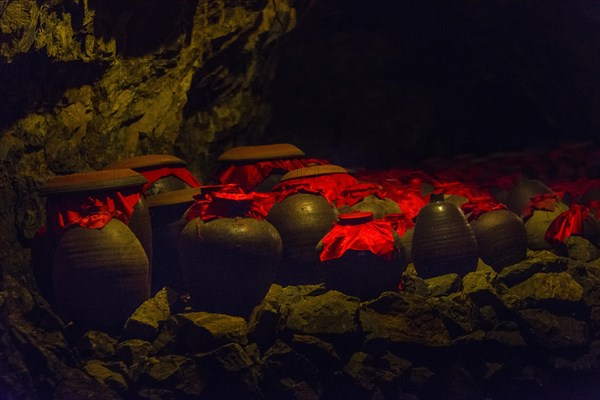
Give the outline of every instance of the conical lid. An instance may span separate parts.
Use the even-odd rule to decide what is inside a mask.
[[[283,143],[278,144],[263,145],[249,146],[240,146],[229,149],[219,156],[218,161],[255,161],[292,158],[301,157],[305,156],[305,153],[297,147],[291,144]]]
[[[133,157],[117,161],[104,167],[103,170],[126,168],[129,168],[134,170],[145,169],[154,167],[173,166],[187,166],[187,163],[183,160],[175,156],[167,154],[151,154],[149,155],[145,155]]]
[[[282,176],[281,181],[284,181],[292,179],[309,177],[314,176],[326,175],[333,174],[348,174],[348,170],[340,166],[328,164],[324,165],[317,165],[296,169],[288,172]]]
[[[111,189],[117,189],[141,186],[147,183],[147,179],[140,174],[130,169],[115,169],[111,170],[107,170],[86,172],[57,176],[47,181],[40,189],[40,194],[45,195],[80,192],[91,191],[97,191]]]

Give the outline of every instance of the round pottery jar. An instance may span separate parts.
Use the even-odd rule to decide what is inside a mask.
[[[143,191],[144,195],[148,197],[175,190],[180,190],[192,187],[198,187],[200,184],[187,168],[187,163],[183,160],[177,157],[166,154],[151,154],[149,155],[137,156],[115,162],[103,168],[105,170],[124,168],[129,168],[145,176],[148,180],[148,184],[144,186]]]
[[[181,232],[185,226],[184,215],[186,211],[194,201],[194,196],[200,193],[201,188],[189,188],[162,193],[151,197],[147,201],[149,207],[152,222],[153,256],[154,267],[152,277],[152,294],[167,286],[180,293],[185,290],[181,275],[179,263],[179,244]]]
[[[150,269],[147,254],[135,234],[123,221],[133,222],[140,209],[147,210],[139,194],[139,187],[147,182],[144,177],[131,170],[101,171],[60,176],[50,180],[41,188],[41,194],[47,195],[47,232],[56,239],[56,247],[52,250],[53,258],[51,276],[53,295],[58,311],[81,327],[111,331],[118,331],[129,316],[150,294]]]
[[[412,256],[415,268],[419,276],[424,279],[451,273],[456,273],[462,276],[476,269],[478,258],[478,249],[476,239],[462,211],[453,203],[441,200],[441,196],[431,195],[432,202],[423,207],[419,213],[415,223],[412,250]]]
[[[529,203],[531,198],[537,195],[549,193],[554,193],[551,189],[542,182],[538,180],[533,180],[521,178],[509,191],[506,204],[509,210],[513,211],[517,215],[522,216],[525,209]]]
[[[348,213],[352,211],[372,212],[374,219],[379,219],[389,214],[396,214],[401,213],[401,209],[397,203],[386,197],[382,187],[376,184],[360,183],[357,185],[349,188],[342,193],[345,205],[339,207],[340,213]]]
[[[281,237],[275,228],[267,221],[246,216],[251,202],[251,195],[222,193],[216,192],[211,194],[211,201],[219,203],[218,210],[227,210],[228,216],[204,220],[201,216],[191,219],[185,226],[181,234],[179,248],[182,276],[191,296],[192,303],[197,310],[248,317],[253,309],[263,299],[274,280],[277,269],[281,261],[282,247]]]
[[[331,239],[330,246],[338,247],[346,245],[348,249],[333,249],[338,253],[336,258],[328,258],[321,262],[321,269],[326,287],[332,290],[336,290],[365,300],[375,298],[385,291],[397,291],[405,266],[400,263],[400,239],[393,229],[391,223],[383,220],[373,220],[373,213],[357,211],[339,215],[339,221],[319,244],[322,257],[325,253],[323,246]],[[386,244],[388,248],[385,254],[380,251]]]
[[[268,192],[280,182],[282,176],[290,170],[307,166],[300,158],[306,156],[304,152],[294,145],[285,143],[277,144],[233,147],[221,154],[218,159],[222,164],[217,178],[222,184],[233,183],[239,184],[245,191]]]
[[[527,232],[524,224],[520,217],[508,210],[494,210],[486,212],[471,220],[470,225],[477,240],[479,252],[479,257],[487,264],[491,266],[498,272],[505,267],[520,262],[526,258],[527,248]]]

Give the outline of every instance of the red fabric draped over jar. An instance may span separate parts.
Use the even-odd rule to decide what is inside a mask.
[[[331,231],[324,236],[322,240],[323,247],[320,256],[320,260],[323,261],[339,258],[348,250],[367,251],[379,256],[386,260],[392,260],[394,249],[394,242],[391,223],[382,219],[378,219],[364,223],[353,225],[347,225],[335,223]]]
[[[170,176],[174,176],[178,178],[184,182],[191,187],[199,187],[201,184],[197,179],[187,168],[183,167],[163,167],[161,168],[137,171],[142,175],[149,181],[142,187],[142,192],[145,192],[148,187],[158,180],[165,177]]]
[[[396,202],[402,211],[407,217],[408,219],[412,219],[417,216],[422,207],[428,204],[428,196],[423,196],[421,193],[420,188],[409,186],[397,186],[395,187],[386,187],[386,191],[387,197]]]
[[[534,211],[537,210],[554,211],[556,207],[557,203],[560,199],[555,193],[545,193],[530,197],[530,201],[525,207],[522,213],[523,220],[525,221],[532,216]]]
[[[217,173],[216,177],[220,183],[224,184],[231,183],[237,183],[244,191],[250,191],[267,178],[273,171],[282,170],[286,172],[316,164],[321,165],[329,164],[327,160],[307,158],[299,158],[297,159],[280,159],[260,161],[244,164],[236,164],[230,165]]]
[[[342,198],[341,203],[350,207],[356,204],[362,200],[366,197],[370,195],[374,195],[381,199],[386,199],[386,193],[381,186],[375,183],[359,183],[342,191],[341,196]]]
[[[434,185],[434,189],[433,193],[438,194],[455,195],[462,196],[466,198],[471,201],[476,199],[480,199],[479,201],[484,198],[488,199],[489,201],[493,201],[493,197],[491,195],[487,190],[483,189],[476,188],[470,185],[467,185],[461,182],[454,181],[452,182],[436,182]]]
[[[112,218],[116,218],[127,224],[141,196],[138,188],[132,188],[109,192],[105,191],[86,193],[75,193],[50,196],[47,200],[46,209],[47,213],[46,224],[47,230],[54,234],[59,234],[66,229],[74,225],[92,229],[102,229]]]
[[[408,214],[400,213],[398,214],[388,214],[383,217],[384,220],[390,222],[395,232],[400,236],[404,236],[404,235],[408,229],[414,228],[415,224],[413,220],[408,218]]]
[[[545,240],[554,245],[563,244],[568,237],[574,235],[583,236],[584,230],[584,223],[589,217],[589,208],[574,203],[568,210],[562,213],[552,221],[547,230],[545,236]]]
[[[297,178],[287,180],[280,183],[273,188],[273,192],[277,193],[277,202],[281,202],[286,198],[291,195],[302,192],[314,194],[319,194],[325,197],[332,206],[339,206],[343,204],[344,200],[342,193],[346,190],[358,184],[358,180],[349,174],[339,173]]]
[[[475,219],[478,219],[482,215],[488,212],[500,210],[506,210],[507,206],[503,204],[493,200],[488,199],[486,196],[482,198],[476,198],[464,204],[460,207],[464,214],[466,215],[469,222]]]
[[[196,195],[194,204],[187,210],[186,215],[187,222],[198,217],[206,222],[218,218],[227,218],[242,217],[258,219],[262,220],[266,217],[271,207],[275,201],[275,195],[268,193],[244,193],[242,189],[234,185],[228,185],[220,191],[213,191],[209,193]]]

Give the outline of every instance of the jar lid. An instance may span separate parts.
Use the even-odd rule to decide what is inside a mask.
[[[338,217],[341,224],[359,224],[369,222],[373,220],[373,212],[359,211],[354,211],[352,212],[339,214]]]
[[[57,176],[47,181],[39,190],[40,194],[47,195],[91,191],[97,191],[111,189],[116,189],[141,186],[147,183],[147,179],[142,175],[130,169],[115,169],[111,170],[106,170],[76,173],[67,175]]]
[[[187,166],[187,163],[183,160],[175,156],[167,154],[148,154],[150,155],[145,155],[133,157],[117,161],[104,167],[103,170],[108,170],[124,168],[129,168],[134,170],[145,169],[156,167],[171,166]]]
[[[155,207],[164,206],[175,205],[194,202],[194,196],[200,194],[200,188],[196,187],[197,188],[189,188],[165,192],[149,197],[145,200],[150,208]]]
[[[282,176],[281,181],[300,178],[333,174],[348,174],[348,170],[340,166],[329,164],[323,165],[317,165],[295,169],[288,172]]]
[[[305,153],[297,147],[291,144],[283,143],[278,144],[263,145],[249,146],[241,146],[232,148],[221,154],[218,158],[219,161],[256,161],[278,159],[283,159],[301,157],[305,156]]]

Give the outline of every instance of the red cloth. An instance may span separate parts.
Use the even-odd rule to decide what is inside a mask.
[[[582,236],[584,231],[584,222],[589,216],[589,208],[574,203],[568,210],[562,213],[552,221],[545,234],[545,240],[554,245],[565,243],[565,240],[570,236],[575,235]]]
[[[593,200],[589,202],[587,206],[593,213],[596,217],[600,217],[600,200]]]
[[[531,197],[530,202],[527,204],[522,212],[523,219],[526,220],[532,216],[534,211],[537,210],[554,211],[559,200],[559,197],[554,193],[544,193]]]
[[[316,164],[320,165],[329,164],[327,160],[304,158],[298,158],[296,159],[283,159],[267,160],[244,164],[236,164],[230,165],[218,173],[216,177],[218,181],[224,184],[229,183],[236,183],[246,191],[250,191],[267,178],[273,171],[278,170],[289,171],[305,167],[311,165]]]
[[[277,202],[281,202],[286,198],[291,195],[302,192],[314,194],[319,194],[325,197],[331,205],[336,206],[342,205],[344,200],[342,193],[346,190],[358,184],[358,180],[349,174],[341,173],[330,174],[300,178],[291,179],[281,182],[273,188],[273,192],[277,192]]]
[[[482,215],[488,212],[499,210],[505,210],[507,209],[506,205],[493,200],[489,200],[485,197],[482,201],[476,201],[479,199],[475,199],[466,203],[461,206],[462,211],[467,217],[469,221],[477,219]]]
[[[399,186],[395,187],[387,187],[386,190],[387,196],[398,204],[403,213],[407,215],[407,218],[412,219],[417,216],[422,207],[428,204],[427,196],[422,196],[419,188],[404,186]]]
[[[323,261],[339,258],[348,250],[367,251],[379,256],[386,260],[392,260],[394,249],[394,242],[391,222],[379,219],[361,224],[353,225],[345,225],[338,223],[334,224],[332,229],[322,240],[323,248],[320,254],[320,260]]]
[[[344,190],[343,190],[341,194],[342,198],[341,203],[351,207],[359,202],[369,195],[374,195],[381,199],[386,199],[386,193],[380,185],[373,183],[359,183]]]
[[[164,168],[153,169],[142,171],[137,171],[149,181],[142,187],[142,192],[145,192],[149,186],[158,180],[165,177],[170,176],[174,176],[178,178],[184,182],[191,187],[199,187],[201,184],[197,179],[187,168],[183,167],[162,167]]]
[[[413,228],[415,225],[414,221],[407,216],[409,215],[402,213],[395,213],[393,214],[388,214],[383,217],[384,220],[391,223],[393,228],[399,236],[404,236],[407,230]]]
[[[471,201],[475,199],[487,198],[491,201],[493,201],[493,197],[491,195],[487,190],[483,189],[476,188],[470,185],[467,185],[461,182],[453,181],[455,182],[439,182],[435,183],[433,193],[438,194],[456,195],[464,197]]]
[[[204,222],[220,218],[227,218],[242,217],[258,219],[265,219],[275,200],[275,195],[267,193],[252,193],[246,194],[241,191],[237,192],[230,187],[231,191],[218,191],[207,194],[195,196],[196,202],[186,211],[186,216],[187,222],[199,216]]]
[[[133,212],[135,206],[141,198],[141,194],[137,188],[132,188],[113,192],[92,192],[88,194],[80,193],[58,196],[50,196],[47,201],[46,208],[47,213],[46,226],[49,232],[59,234],[71,226],[78,225],[85,228],[102,229],[112,218],[116,218],[127,224]]]

